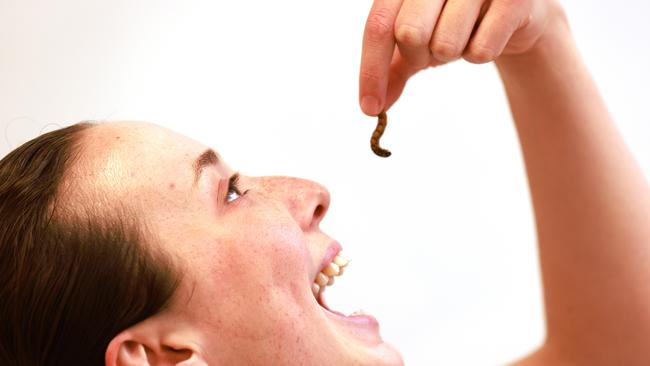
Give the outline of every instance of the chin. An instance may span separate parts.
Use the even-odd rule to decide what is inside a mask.
[[[403,366],[404,364],[403,360],[400,353],[391,345],[387,343],[383,343],[372,350],[372,354],[376,355],[376,359],[369,363],[367,363],[368,366],[372,365],[381,366]]]

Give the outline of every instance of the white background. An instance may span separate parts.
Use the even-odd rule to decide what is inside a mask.
[[[418,74],[389,114],[389,124],[381,144],[394,152],[388,160],[372,155],[368,141],[376,121],[360,113],[356,98],[362,32],[370,1],[194,1],[0,0],[0,155],[43,131],[82,120],[136,119],[157,122],[215,147],[234,168],[253,175],[279,174],[304,177],[324,183],[332,193],[332,206],[322,227],[341,242],[353,262],[346,274],[328,293],[331,306],[349,313],[360,307],[380,318],[383,336],[401,350],[408,365],[497,365],[521,356],[539,344],[543,336],[543,320],[533,220],[521,155],[499,79],[492,65],[476,66],[460,62]],[[650,26],[647,21],[650,5],[646,0],[621,1],[565,1],[579,46],[625,138],[647,175],[650,171]]]

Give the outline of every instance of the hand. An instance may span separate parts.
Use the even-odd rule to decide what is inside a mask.
[[[551,18],[563,15],[559,4],[553,0],[375,0],[367,20],[364,35],[360,74],[360,104],[364,113],[374,116],[387,109],[399,98],[408,79],[417,72],[428,67],[441,65],[461,57],[472,63],[485,63],[496,60],[499,56],[521,54],[530,50],[548,29]]]

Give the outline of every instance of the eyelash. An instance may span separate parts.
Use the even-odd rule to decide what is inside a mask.
[[[245,195],[249,191],[247,190],[243,192],[242,193],[239,187],[239,173],[235,173],[237,174],[233,174],[229,179],[229,181],[228,190],[226,196],[226,202],[229,203],[233,201],[235,201],[231,199],[231,194],[233,193],[237,194],[239,198]]]

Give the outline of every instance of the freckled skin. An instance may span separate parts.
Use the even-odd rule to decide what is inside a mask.
[[[383,134],[387,124],[387,116],[384,110],[378,116],[378,121],[377,126],[372,135],[371,140],[371,149],[377,156],[386,158],[390,156],[391,152],[380,147],[379,144],[379,140]]]
[[[319,223],[329,206],[329,195],[324,187],[314,182],[288,177],[256,177],[241,175],[240,189],[246,193],[225,204],[229,178],[234,173],[221,157],[217,166],[206,168],[201,178],[195,183],[192,163],[208,146],[154,125],[139,123],[109,123],[94,127],[84,135],[84,156],[78,167],[86,178],[78,183],[79,203],[88,202],[87,195],[98,194],[132,206],[156,238],[154,243],[170,254],[182,264],[184,277],[169,309],[156,317],[172,327],[190,327],[191,333],[201,335],[191,341],[200,346],[208,365],[352,365],[393,366],[402,364],[399,354],[377,335],[373,342],[359,336],[356,331],[331,319],[314,299],[310,286],[333,239],[319,229]]]

